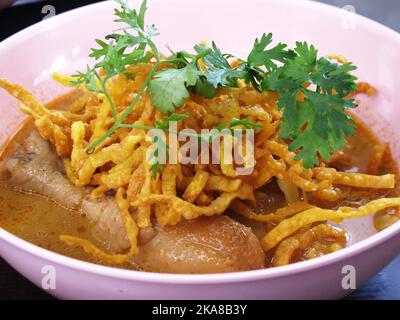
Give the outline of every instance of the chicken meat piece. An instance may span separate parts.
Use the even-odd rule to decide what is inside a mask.
[[[151,241],[141,246],[135,261],[145,269],[153,272],[197,274],[231,272],[259,269],[265,267],[265,255],[258,240],[251,229],[239,223],[227,216],[215,216],[213,217],[201,217],[194,220],[183,220],[177,226],[155,227],[157,232]]]
[[[90,196],[91,188],[87,187],[78,187],[71,183],[67,178],[62,160],[55,153],[52,146],[40,136],[35,129],[27,137],[15,145],[14,149],[8,158],[0,163],[0,171],[7,177],[7,181],[18,190],[35,193],[44,196],[60,205],[69,209],[84,212],[89,217],[90,221],[94,226],[94,234],[101,242],[105,243],[108,249],[114,252],[121,252],[129,248],[129,242],[123,225],[118,206],[113,197],[106,197],[102,199],[92,199]]]

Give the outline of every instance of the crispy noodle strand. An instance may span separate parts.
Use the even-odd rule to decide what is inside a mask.
[[[230,208],[236,212],[236,213],[241,215],[249,219],[262,222],[279,222],[288,217],[300,212],[315,207],[305,202],[295,202],[283,207],[272,213],[264,214],[259,214],[255,213],[246,205],[241,201],[239,199],[235,199],[231,204]]]
[[[293,257],[298,251],[302,251],[305,258],[309,259],[324,254],[342,249],[346,243],[346,234],[344,231],[336,229],[330,225],[326,224],[320,224],[303,232],[301,232],[285,239],[278,245],[276,250],[273,255],[272,266],[279,266],[286,265],[292,262]]]
[[[400,206],[400,198],[384,198],[380,199],[374,200],[358,208],[345,207],[341,207],[337,210],[332,210],[317,208],[311,208],[281,222],[264,237],[261,241],[262,246],[265,251],[267,251],[275,247],[278,243],[298,230],[312,223],[330,220],[357,218],[367,216],[388,208],[393,207]]]

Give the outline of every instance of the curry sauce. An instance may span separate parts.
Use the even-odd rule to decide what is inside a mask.
[[[22,192],[7,183],[7,176],[3,176],[0,182],[0,226],[11,233],[25,240],[41,247],[63,255],[81,260],[104,265],[109,265],[90,254],[85,253],[82,249],[76,246],[68,246],[59,239],[59,235],[66,234],[87,239],[101,248],[105,248],[105,244],[92,231],[92,225],[84,213],[71,210],[37,194]],[[333,157],[330,166],[342,171],[353,172],[367,172],[374,147],[380,144],[378,139],[361,122],[357,121],[357,135],[349,138],[349,142],[343,152]],[[266,213],[271,213],[287,204],[285,197],[275,181],[268,184],[256,191],[257,204],[251,204],[255,212]],[[17,143],[25,138],[34,129],[32,124],[29,120],[21,128],[11,141],[4,147],[1,154],[3,159],[7,158]],[[258,238],[262,237],[266,230],[272,229],[276,224],[266,225],[252,221],[238,215],[229,213],[230,216],[251,228]],[[353,200],[347,200],[336,202],[329,202],[311,198],[307,200],[323,208],[336,208],[342,205],[353,206],[360,205],[360,197],[356,196],[357,190],[355,190]],[[50,109],[66,109],[70,103],[80,96],[76,91],[55,100],[46,107]],[[396,164],[387,148],[382,164],[377,170],[376,174],[397,173]],[[397,208],[376,214],[379,219],[377,226],[387,226],[399,220]],[[366,201],[373,198],[399,194],[398,190],[379,190],[369,189],[362,192],[361,200]],[[141,270],[136,263],[129,262],[118,266],[127,269]],[[303,254],[295,254],[292,262],[308,259]],[[324,240],[320,246],[323,251]]]

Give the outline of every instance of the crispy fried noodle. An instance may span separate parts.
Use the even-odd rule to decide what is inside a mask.
[[[385,198],[372,201],[358,208],[342,207],[335,210],[322,209],[301,201],[295,202],[288,200],[288,205],[273,213],[263,214],[255,213],[244,202],[254,200],[254,191],[269,183],[275,178],[297,190],[316,195],[325,194],[334,198],[334,186],[347,186],[363,188],[395,188],[395,175],[389,174],[379,176],[356,173],[340,172],[324,165],[306,170],[301,162],[295,159],[295,153],[288,150],[288,144],[277,136],[280,114],[276,105],[276,95],[268,93],[256,93],[253,88],[224,89],[214,98],[210,99],[194,96],[186,100],[181,110],[191,116],[181,122],[182,128],[208,128],[221,121],[250,116],[264,128],[255,135],[256,160],[253,172],[249,175],[232,177],[230,172],[225,172],[223,165],[194,165],[170,164],[154,178],[146,157],[146,151],[149,146],[144,129],[132,128],[122,128],[89,155],[85,150],[89,143],[106,131],[112,122],[112,112],[107,102],[100,93],[95,100],[83,91],[79,102],[84,106],[75,111],[76,103],[68,110],[48,110],[21,86],[0,79],[0,86],[21,101],[20,110],[34,117],[36,127],[42,136],[53,144],[59,156],[63,157],[66,171],[70,180],[77,186],[95,186],[92,192],[93,198],[103,197],[108,190],[117,190],[115,197],[131,244],[130,250],[124,254],[112,254],[104,252],[86,240],[65,235],[60,236],[61,240],[70,245],[79,245],[86,251],[109,263],[119,264],[133,257],[138,251],[137,240],[138,228],[144,228],[154,223],[154,218],[161,226],[177,224],[181,219],[195,219],[201,216],[222,215],[229,208],[250,219],[264,222],[275,221],[276,225],[260,240],[264,250],[268,251],[278,246],[275,266],[290,262],[289,253],[325,234],[343,239],[328,227],[314,227],[294,237],[297,231],[316,222],[354,218],[370,215],[389,207],[400,206],[400,198]],[[117,106],[119,113],[124,110],[131,97],[120,98],[121,93],[128,88],[138,88],[143,78],[133,79],[121,75],[109,85],[113,100],[121,102]],[[149,97],[145,95],[138,102],[136,113],[130,115],[129,123],[153,126],[157,120],[157,112],[149,101]],[[136,71],[143,73],[149,70],[149,66],[144,64]],[[224,104],[230,113],[218,107]],[[89,105],[94,100],[98,105]],[[55,78],[63,83],[59,75]]]

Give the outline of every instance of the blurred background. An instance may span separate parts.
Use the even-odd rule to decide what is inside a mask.
[[[1,41],[22,29],[51,16],[85,5],[101,1],[103,0],[54,0],[50,1],[42,0],[0,0],[0,41]],[[400,32],[400,0],[297,0],[300,1],[317,1],[333,5],[366,16]],[[348,299],[400,299],[400,256],[388,266],[369,281],[362,287],[346,298]],[[11,268],[0,258],[0,299],[52,299],[49,295],[37,288]]]

